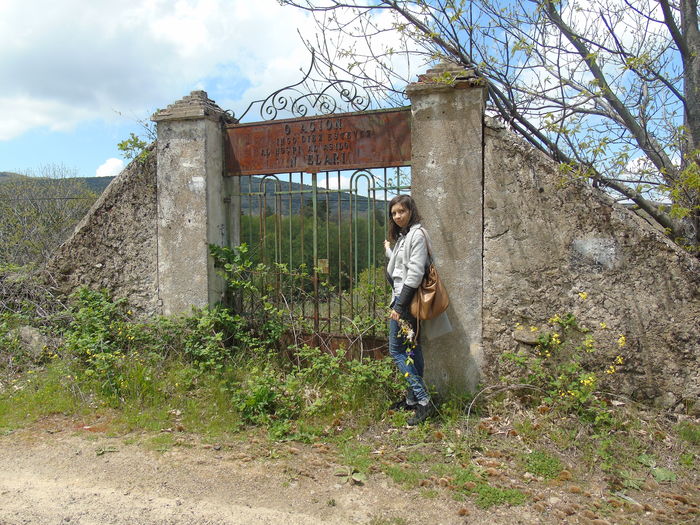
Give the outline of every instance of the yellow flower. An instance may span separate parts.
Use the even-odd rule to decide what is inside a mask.
[[[523,328],[520,322],[519,322],[515,324],[515,329],[518,330],[522,330]]]
[[[531,332],[535,332],[539,330],[539,328],[535,326],[531,326],[530,329]]]
[[[408,378],[410,374],[407,372],[404,374],[404,377]]]
[[[612,364],[611,367],[610,365],[606,371],[606,374],[614,374],[616,370],[614,366]]]
[[[622,365],[624,361],[623,357],[619,355],[615,357],[615,364]]]
[[[562,343],[561,342],[560,337],[558,333],[554,333],[552,336],[552,341],[553,343],[558,345]]]
[[[579,292],[578,295],[582,300],[586,300],[588,296],[587,292]]]
[[[604,322],[600,322],[599,324],[601,329],[605,329],[607,328],[607,324]]]
[[[549,323],[552,324],[556,323],[561,321],[561,316],[560,318],[559,314],[555,314],[555,316],[554,316],[549,319]]]
[[[617,342],[619,347],[621,348],[625,346],[626,344],[626,338],[624,334],[620,334],[620,337],[619,337]]]

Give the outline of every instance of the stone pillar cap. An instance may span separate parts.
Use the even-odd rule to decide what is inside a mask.
[[[406,90],[409,95],[413,92],[418,92],[431,90],[450,89],[455,89],[474,87],[485,87],[485,81],[481,78],[477,76],[474,69],[468,69],[455,62],[449,61],[442,61],[434,67],[430,69],[425,73],[418,76],[418,81],[408,85]]]
[[[157,122],[171,120],[187,120],[207,118],[213,120],[233,121],[230,116],[213,101],[209,99],[207,93],[202,90],[196,90],[164,109],[157,111],[151,118],[152,121]]]

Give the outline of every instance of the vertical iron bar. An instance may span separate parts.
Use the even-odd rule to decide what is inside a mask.
[[[353,207],[354,203],[354,189],[352,181],[352,177],[351,180],[349,195],[350,198],[349,203],[349,226],[348,230],[349,236],[349,255],[348,253],[349,259],[348,267],[349,283],[349,317],[354,319],[354,279],[353,264],[355,248],[354,243],[354,231],[353,233],[355,215]]]
[[[343,293],[342,270],[343,263],[342,252],[343,243],[342,240],[342,197],[340,194],[337,205],[337,209],[338,245],[338,304],[339,332],[342,333],[343,327]],[[339,171],[337,171],[337,175],[338,187],[340,187],[341,176]]]
[[[300,265],[305,265],[305,260],[304,247],[305,241],[305,218],[304,209],[305,205],[304,202],[305,200],[304,193],[300,191],[299,194],[300,235],[301,259]],[[303,319],[306,315],[306,305],[305,282],[304,276],[300,280],[300,284],[302,288],[301,299],[301,313]],[[300,173],[300,189],[304,188],[304,173]]]
[[[292,192],[291,194],[292,186],[292,174],[290,171],[289,175],[287,191],[288,191],[288,199],[289,231],[289,253],[288,268],[291,273],[294,269],[293,264],[293,249],[292,234],[293,224],[292,226],[293,211]]]
[[[329,199],[330,193],[330,172],[325,173],[326,178],[325,207],[325,216],[326,244],[324,256],[326,260],[326,271],[323,276],[326,280],[326,289],[324,295],[324,299],[327,305],[326,311],[327,311],[326,331],[332,334],[332,319],[330,293],[330,221],[330,203]]]
[[[318,277],[318,217],[317,202],[318,188],[317,173],[312,173],[312,208],[313,218],[312,222],[313,228],[313,283],[314,295],[313,299],[314,303],[314,331],[317,336],[319,332],[319,300]]]
[[[373,291],[370,298],[370,310],[372,313],[372,317],[376,319],[377,312],[376,309],[376,293],[377,288],[376,277],[377,273],[375,269],[377,265],[377,242],[376,219],[376,186],[374,173],[370,172],[371,178],[370,180],[372,185],[371,200],[369,191],[368,194],[369,203],[371,206],[371,211],[370,216],[372,233],[371,238],[372,239],[371,246],[374,254],[368,266],[370,270],[369,278],[370,286]],[[375,331],[373,327],[371,335],[375,337]]]
[[[276,303],[279,308],[282,302],[281,298],[283,294],[280,269],[278,265],[282,262],[282,245],[281,241],[282,237],[282,198],[280,194],[281,187],[280,186],[278,178],[275,182],[275,236],[274,240],[275,246],[275,265],[274,269],[276,292]]]

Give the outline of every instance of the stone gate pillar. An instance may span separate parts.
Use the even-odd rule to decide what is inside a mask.
[[[221,300],[224,290],[223,280],[216,274],[208,248],[209,244],[227,245],[230,238],[226,218],[226,197],[223,176],[224,169],[223,124],[228,117],[203,91],[193,91],[190,95],[154,114],[152,120],[157,123],[157,228],[158,294],[162,313],[168,315],[189,311],[192,306],[205,307]]]
[[[441,64],[419,77],[419,81],[406,87],[412,106],[412,193],[423,218],[423,223],[431,237],[436,264],[449,292],[451,304],[447,312],[453,328],[453,332],[432,340],[422,337],[426,366],[426,382],[436,386],[440,394],[474,391],[479,381],[482,362],[482,245],[483,223],[482,205],[483,195],[483,116],[486,92],[474,74],[452,64]]]

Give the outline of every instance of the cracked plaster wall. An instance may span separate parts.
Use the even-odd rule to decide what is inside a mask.
[[[626,362],[612,377],[600,374],[607,382],[600,387],[632,398],[670,408],[699,410],[698,395],[700,391],[700,266],[697,260],[677,247],[643,219],[598,190],[582,183],[564,181],[556,164],[509,132],[488,126],[485,135],[483,341],[488,382],[494,382],[509,369],[499,359],[502,353],[517,348],[515,326],[547,328],[547,320],[556,314],[573,313],[606,348],[597,352],[597,369],[602,372],[615,354],[622,354]],[[615,342],[620,334],[625,334],[628,343],[620,350]],[[578,294],[586,292],[585,300]]]

